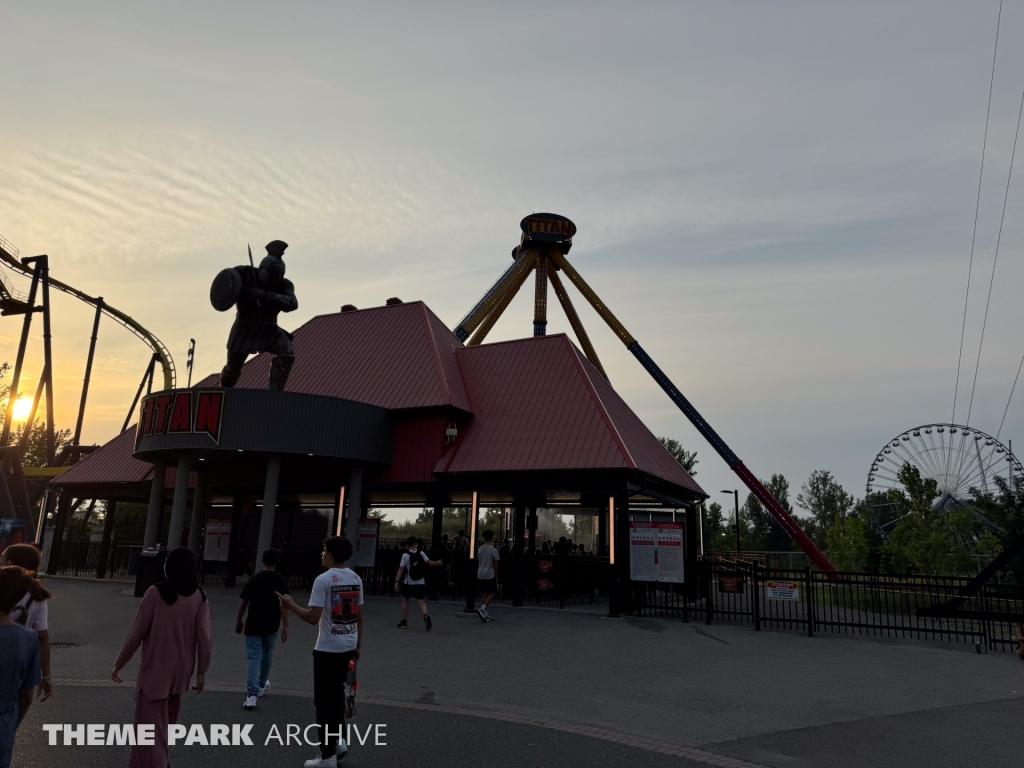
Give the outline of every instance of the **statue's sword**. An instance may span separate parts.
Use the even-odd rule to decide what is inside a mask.
[[[258,277],[254,265],[253,257],[251,251],[251,246],[247,242],[248,254],[254,283],[258,288]],[[261,303],[259,299],[256,300],[257,307],[261,307]]]

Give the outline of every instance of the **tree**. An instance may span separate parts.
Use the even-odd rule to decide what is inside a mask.
[[[745,524],[749,530],[747,538],[743,545],[745,549],[776,551],[788,551],[793,547],[789,536],[768,510],[763,507],[754,494],[750,492],[741,510],[741,524]],[[782,474],[773,474],[770,480],[761,482],[765,487],[787,512],[792,515],[792,509],[789,499],[789,482]]]
[[[727,529],[728,525],[721,506],[718,502],[714,502],[707,506],[704,522],[705,549],[710,550],[721,550],[726,548]]]
[[[658,439],[670,454],[682,465],[684,469],[691,477],[695,477],[697,473],[694,466],[698,463],[696,451],[688,451],[676,440],[665,437],[658,437]]]
[[[900,470],[897,476],[904,488],[904,512],[893,528],[883,550],[884,564],[891,572],[933,574],[957,573],[970,569],[972,558],[965,540],[974,524],[973,514],[967,508],[952,508],[944,512],[935,509],[934,503],[940,494],[936,479],[922,477],[919,469],[907,463]]]
[[[833,526],[843,521],[855,504],[854,498],[844,490],[828,470],[815,470],[803,485],[796,499],[797,506],[810,513],[815,525],[807,527],[814,533],[812,537],[819,546],[826,546],[827,531]]]

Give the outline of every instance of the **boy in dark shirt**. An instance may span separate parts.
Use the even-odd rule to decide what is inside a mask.
[[[37,633],[14,622],[10,615],[15,606],[24,596],[32,586],[32,578],[19,566],[0,566],[0,657],[3,661],[0,665],[0,768],[10,768],[16,729],[28,711],[41,678],[39,641]]]
[[[255,709],[258,698],[263,696],[270,689],[269,676],[278,629],[281,625],[281,641],[286,643],[288,636],[288,613],[281,607],[277,594],[288,594],[286,578],[275,570],[282,554],[278,550],[268,549],[262,555],[264,569],[249,579],[242,591],[235,627],[236,633],[242,634],[244,628],[247,662],[247,697],[242,707],[249,710]],[[248,616],[243,625],[243,618],[248,607]]]

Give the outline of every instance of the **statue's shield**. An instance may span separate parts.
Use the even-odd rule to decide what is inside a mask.
[[[223,312],[234,306],[241,293],[242,285],[242,279],[237,269],[233,268],[226,268],[217,274],[212,283],[210,291],[210,300],[214,309]]]

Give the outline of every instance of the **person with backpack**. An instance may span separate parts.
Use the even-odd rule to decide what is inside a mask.
[[[484,623],[495,620],[489,615],[488,606],[497,594],[497,578],[500,556],[498,550],[494,547],[492,542],[494,535],[492,530],[484,530],[483,535],[484,543],[477,549],[477,586],[482,595],[482,604],[476,611]]]
[[[428,555],[420,549],[416,536],[410,536],[406,542],[408,549],[402,556],[396,576],[395,587],[396,592],[401,588],[402,594],[402,619],[398,625],[398,629],[408,629],[408,607],[410,597],[416,600],[423,614],[423,619],[426,631],[430,631],[433,627],[424,598],[424,588],[427,566],[441,566],[443,561],[429,559]]]
[[[32,704],[40,678],[40,652],[37,634],[14,621],[10,615],[15,606],[32,587],[32,578],[27,571],[16,565],[0,565],[0,672],[0,768],[10,768],[16,731]]]
[[[38,687],[38,695],[41,701],[47,700],[53,693],[52,679],[50,666],[51,660],[48,626],[48,608],[47,601],[54,597],[36,577],[40,564],[40,552],[34,545],[25,543],[9,545],[0,556],[0,566],[15,565],[25,570],[32,579],[32,586],[11,612],[11,617],[14,622],[38,634],[42,675]]]

